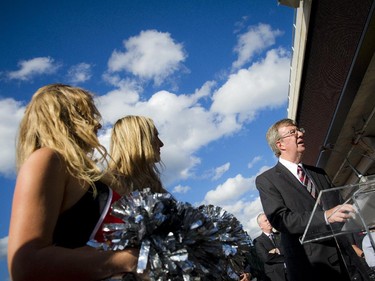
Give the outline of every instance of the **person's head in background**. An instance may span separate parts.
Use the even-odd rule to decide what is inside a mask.
[[[26,159],[35,151],[40,148],[47,147],[51,148],[60,154],[64,159],[67,165],[67,169],[70,174],[75,177],[89,183],[93,186],[93,182],[101,178],[102,172],[98,167],[98,159],[94,159],[93,155],[95,150],[99,153],[103,161],[106,157],[106,149],[100,144],[97,136],[97,132],[101,127],[100,121],[101,116],[94,103],[92,94],[83,89],[63,84],[51,84],[38,89],[35,93],[26,108],[24,116],[20,123],[17,147],[17,167],[19,169]]]
[[[264,233],[268,234],[272,232],[273,228],[269,221],[264,213],[260,213],[257,217],[257,222],[260,228]]]
[[[145,188],[149,188],[155,193],[165,192],[160,179],[160,174],[156,164],[161,161],[160,154],[160,149],[164,144],[159,138],[157,130],[152,119],[144,116],[135,116],[129,115],[117,120],[113,127],[110,142],[110,150],[111,160],[109,164],[109,169],[115,174],[123,178],[125,185],[125,190],[118,191],[123,194],[136,190],[141,190]]]

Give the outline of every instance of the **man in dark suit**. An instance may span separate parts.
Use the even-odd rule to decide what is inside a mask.
[[[330,188],[331,185],[324,170],[319,168],[302,164],[302,157],[305,150],[304,141],[304,130],[298,127],[292,119],[283,119],[271,126],[267,133],[267,141],[273,151],[278,158],[278,163],[272,168],[259,175],[256,179],[256,184],[264,211],[272,226],[281,232],[281,238],[287,270],[288,281],[328,280],[349,280],[348,275],[344,267],[334,239],[330,239],[301,244],[299,239],[304,232],[316,202],[316,198],[320,190]],[[351,217],[350,213],[355,211],[351,205],[339,205],[339,194],[329,193],[318,206],[315,215],[316,227],[326,231],[331,223],[344,222]],[[298,174],[302,171],[304,175]]]
[[[281,251],[280,232],[274,232],[272,226],[269,222],[265,214],[262,213],[258,215],[257,220],[258,224],[262,231],[262,234],[256,238],[255,238],[253,242],[258,256],[264,263],[264,270],[269,280],[274,281],[286,281],[287,279],[285,273],[285,262],[284,257]]]

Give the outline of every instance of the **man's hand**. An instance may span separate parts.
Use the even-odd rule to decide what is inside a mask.
[[[277,248],[273,248],[275,249],[272,249],[268,252],[271,254],[280,254],[280,250]]]
[[[250,281],[251,279],[251,274],[249,273],[242,273],[240,276],[240,281]]]
[[[333,208],[326,211],[325,210],[325,215],[329,223],[340,222],[344,222],[348,220],[350,218],[352,218],[352,213],[356,212],[355,211],[352,205],[348,204],[342,204],[344,205],[339,205]]]
[[[268,253],[273,254],[279,254],[280,256],[280,250],[278,248],[274,248],[270,250],[269,249]]]

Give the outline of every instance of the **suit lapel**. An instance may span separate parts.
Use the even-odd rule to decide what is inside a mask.
[[[315,167],[311,167],[307,165],[305,165],[306,169],[306,171],[313,181],[318,192],[322,190],[324,190],[332,188],[331,182],[327,179],[327,177],[325,173],[315,169]],[[321,205],[322,209],[327,210],[343,202],[341,200],[340,192],[335,191],[333,192],[326,192],[323,194],[325,195],[321,197]]]
[[[263,232],[262,233],[262,238],[264,242],[267,249],[271,249],[275,247],[274,246],[270,238]]]
[[[298,192],[307,199],[315,202],[315,199],[311,196],[307,190],[295,176],[283,165],[279,162],[276,165],[276,173],[282,178],[289,183],[287,186],[294,190]]]

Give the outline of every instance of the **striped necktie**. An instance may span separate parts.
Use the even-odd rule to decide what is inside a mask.
[[[317,195],[316,189],[313,183],[309,178],[305,172],[304,171],[302,167],[298,165],[297,168],[297,173],[299,178],[301,182],[306,188],[310,194],[313,198],[316,198],[316,193]]]

